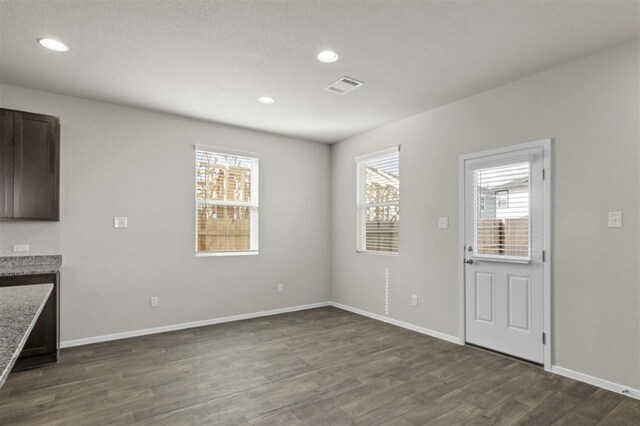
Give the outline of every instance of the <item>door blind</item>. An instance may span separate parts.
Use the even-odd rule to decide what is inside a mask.
[[[399,146],[357,159],[358,181],[357,212],[357,251],[392,253],[397,253],[399,249],[399,205],[400,199]]]
[[[474,193],[474,235],[475,239],[474,254],[480,257],[489,257],[519,259],[530,259],[530,162],[520,162],[512,164],[488,168],[477,169],[473,171]]]

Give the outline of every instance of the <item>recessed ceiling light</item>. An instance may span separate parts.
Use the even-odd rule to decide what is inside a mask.
[[[273,104],[275,103],[275,99],[271,97],[265,96],[258,98],[258,102],[259,102],[263,104]]]
[[[337,61],[339,57],[337,53],[333,51],[329,50],[326,50],[319,53],[318,52],[317,58],[319,61],[327,63],[331,63]]]
[[[60,52],[64,52],[69,51],[69,47],[60,41],[48,38],[42,38],[38,39],[39,44],[48,49]]]

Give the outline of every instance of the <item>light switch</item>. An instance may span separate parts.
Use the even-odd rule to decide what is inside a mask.
[[[440,217],[438,220],[438,228],[441,229],[448,229],[449,225],[448,224],[448,217]]]
[[[114,228],[127,228],[128,224],[127,223],[127,217],[114,217]]]
[[[609,212],[609,214],[608,221],[609,219],[608,227],[611,228],[622,228],[622,212],[616,211],[618,212],[614,211],[613,212]]]

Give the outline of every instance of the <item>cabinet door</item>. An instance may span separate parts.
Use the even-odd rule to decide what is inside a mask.
[[[46,274],[44,275],[16,276],[4,277],[0,277],[0,287],[7,286],[29,285],[36,284],[45,284],[50,283],[55,286],[44,306],[20,354],[20,358],[25,358],[50,354],[54,357],[57,357],[59,332],[58,325],[59,285],[59,274]]]
[[[32,113],[14,112],[14,180],[13,217],[17,219],[36,219],[59,220],[59,124],[56,118]]]
[[[0,109],[0,218],[11,218],[13,215],[13,113],[8,110]]]
[[[26,357],[53,353],[57,353],[57,342],[56,305],[57,299],[55,294],[56,290],[55,288],[43,308],[41,313],[34,326],[21,352],[20,357]]]

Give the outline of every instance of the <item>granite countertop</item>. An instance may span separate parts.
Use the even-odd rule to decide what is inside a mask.
[[[7,276],[33,275],[58,273],[62,264],[62,255],[48,255],[46,256],[20,256],[0,257],[0,277]]]
[[[32,285],[0,287],[0,387],[1,389],[21,351],[53,288],[53,284],[38,284]]]

